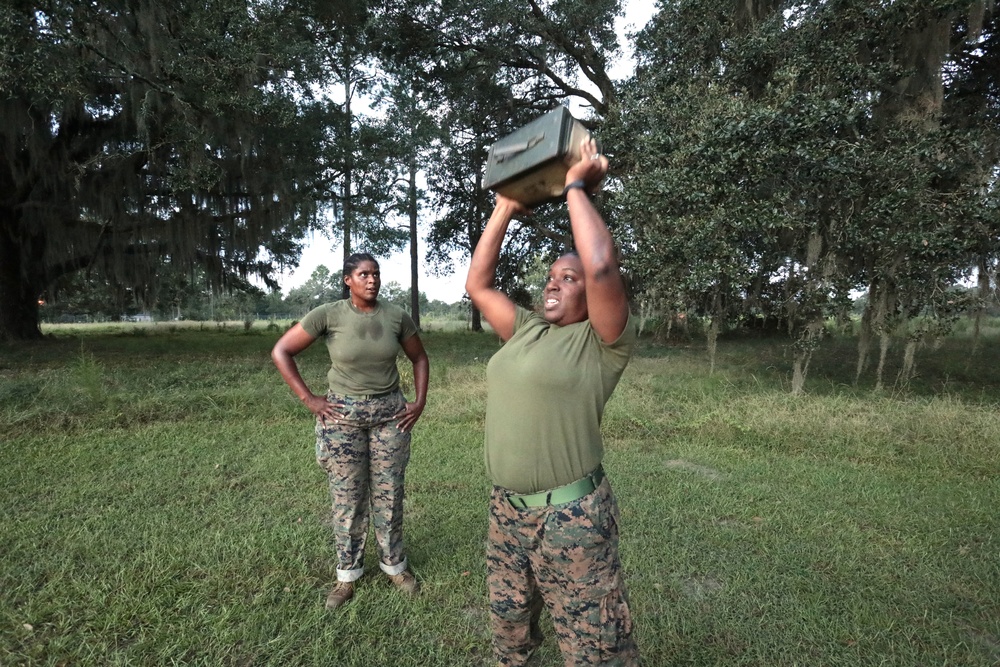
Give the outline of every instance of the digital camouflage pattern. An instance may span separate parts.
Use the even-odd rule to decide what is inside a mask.
[[[604,479],[595,491],[575,501],[555,506],[519,509],[511,505],[503,488],[494,487],[491,497],[487,563],[494,654],[500,665],[514,667],[523,666],[542,640],[537,621],[544,602],[552,617],[559,645],[566,667],[597,665],[616,667],[633,667],[639,664],[638,650],[632,637],[632,621],[618,553],[618,508],[608,480]]]
[[[369,399],[362,399],[333,394],[328,395],[328,399],[343,418],[334,422],[328,419],[324,427],[317,419],[316,430],[316,457],[319,464],[327,473],[332,502],[335,543],[338,560],[337,576],[339,581],[352,581],[361,577],[370,516],[381,563],[392,565],[405,563],[402,534],[405,468],[409,460],[411,435],[396,428],[396,416],[405,406],[405,399],[400,391],[387,396]]]

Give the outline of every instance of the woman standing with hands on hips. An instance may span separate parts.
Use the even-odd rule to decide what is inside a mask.
[[[494,486],[491,494],[487,562],[494,655],[501,666],[523,666],[542,640],[537,621],[543,605],[550,610],[565,666],[590,665],[634,666],[640,664],[618,554],[618,506],[601,464],[603,452],[600,424],[604,408],[630,359],[636,340],[612,236],[588,196],[605,177],[609,163],[590,136],[581,142],[581,159],[567,170],[565,192],[575,250],[557,259],[550,268],[544,291],[544,310],[541,316],[517,306],[493,285],[503,238],[514,215],[529,213],[521,204],[501,194],[472,257],[466,287],[473,303],[505,343],[487,364],[486,467]]]
[[[413,320],[402,308],[379,301],[380,273],[378,262],[368,253],[352,254],[344,263],[344,279],[349,298],[314,308],[278,340],[271,357],[286,382],[316,418],[316,460],[326,470],[332,499],[335,541],[338,560],[337,583],[327,596],[326,607],[334,610],[354,596],[355,583],[362,575],[370,513],[382,570],[397,588],[411,596],[420,589],[408,566],[403,547],[402,530],[405,469],[410,457],[411,430],[425,407],[430,364]],[[328,375],[329,391],[324,395],[313,394],[299,373],[294,357],[320,338],[324,338],[332,362]],[[399,387],[400,378],[395,360],[401,348],[413,365],[415,400],[407,402]]]

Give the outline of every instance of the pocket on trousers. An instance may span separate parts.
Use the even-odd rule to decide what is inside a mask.
[[[328,427],[324,427],[317,418],[315,425],[315,434],[316,438],[315,447],[315,454],[317,463],[326,470],[326,465],[333,455],[330,449],[330,441],[327,435]]]
[[[579,501],[579,509],[589,522],[591,526],[587,539],[587,543],[582,545],[592,547],[609,542],[617,543],[618,535],[618,512],[617,505],[613,497],[608,494],[604,493],[604,489],[599,488]]]
[[[633,623],[627,599],[621,581],[610,593],[601,600],[600,609],[601,628],[599,642],[601,658],[601,664],[614,665],[631,665],[635,664],[637,653],[632,637],[633,629]]]

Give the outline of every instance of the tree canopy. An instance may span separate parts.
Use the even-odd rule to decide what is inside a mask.
[[[302,232],[320,227],[344,246],[381,254],[410,240],[414,275],[410,305],[418,316],[416,228],[421,219],[430,229],[425,261],[446,271],[453,250],[472,253],[494,200],[481,184],[489,144],[571,96],[590,108],[585,119],[612,155],[612,177],[599,201],[618,237],[636,302],[645,308],[706,318],[709,351],[720,333],[735,326],[779,323],[793,345],[793,390],[801,392],[812,354],[831,320],[847,321],[852,300],[865,293],[857,374],[866,372],[878,341],[877,383],[892,339],[903,340],[909,373],[916,349],[964,313],[981,312],[995,296],[1000,262],[1000,12],[989,0],[664,0],[635,43],[637,71],[628,81],[613,81],[607,70],[620,45],[612,25],[623,9],[620,0],[572,0],[324,3],[314,0],[79,3],[72,0],[0,1],[0,338],[37,337],[37,302],[46,290],[104,282],[139,299],[178,288],[185,273],[216,286],[235,285],[256,274],[268,284],[274,269],[295,261]],[[501,260],[500,286],[521,301],[530,301],[529,273],[567,242],[565,214],[553,205],[512,226]]]
[[[618,219],[628,221],[633,247],[628,263],[647,297],[666,307],[708,316],[710,349],[720,328],[739,320],[775,318],[783,322],[796,344],[793,390],[800,392],[809,360],[827,320],[845,314],[852,294],[869,292],[858,371],[865,365],[869,336],[890,334],[908,325],[911,343],[930,330],[939,331],[960,308],[948,290],[978,268],[996,267],[1000,226],[997,207],[998,116],[997,17],[985,3],[848,0],[801,2],[758,1],[723,4],[701,0],[670,1],[638,38],[639,67],[609,128],[626,164]]]
[[[216,286],[253,274],[270,281],[275,266],[294,262],[298,252],[297,239],[312,221],[315,209],[310,192],[324,121],[303,101],[307,79],[302,52],[310,45],[294,7],[235,1],[158,3],[142,0],[114,3],[48,2],[5,2],[0,21],[0,267],[0,337],[37,337],[37,302],[41,293],[60,276],[84,269],[144,293],[155,280],[164,261],[178,268],[201,267]]]
[[[380,51],[387,62],[408,72],[423,95],[425,108],[441,127],[440,139],[434,143],[433,159],[424,167],[436,213],[430,222],[428,257],[436,266],[448,263],[453,250],[471,255],[493,206],[493,194],[483,188],[482,177],[491,143],[571,97],[585,102],[594,112],[586,121],[595,127],[616,98],[616,90],[606,69],[619,50],[613,20],[622,12],[620,0],[593,2],[487,2],[472,0],[444,4],[419,0],[409,0],[387,7],[382,16],[383,34]],[[551,210],[543,210],[528,223],[516,222],[503,249],[498,274],[499,286],[528,306],[523,276],[537,253],[555,254],[566,240],[566,222],[559,223]],[[473,310],[472,329],[482,329],[478,311]]]

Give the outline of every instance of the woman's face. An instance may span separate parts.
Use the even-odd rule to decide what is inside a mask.
[[[548,322],[562,326],[586,320],[588,316],[582,261],[575,255],[565,255],[552,263],[543,292],[544,317]]]
[[[380,272],[378,264],[369,260],[364,260],[344,279],[349,289],[352,301],[356,304],[364,303],[371,304],[376,301],[380,288],[381,283]]]

